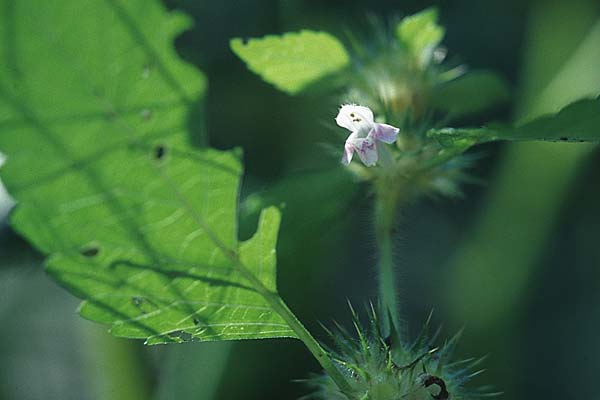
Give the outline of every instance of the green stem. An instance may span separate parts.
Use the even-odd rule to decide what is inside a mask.
[[[394,328],[398,329],[399,323],[399,312],[396,276],[395,267],[393,257],[393,243],[394,223],[398,206],[398,198],[397,191],[393,189],[395,186],[390,186],[385,183],[379,186],[376,193],[375,210],[375,227],[379,259],[378,278],[378,290],[380,300],[385,310],[389,311]],[[388,322],[388,317],[383,319]]]
[[[243,265],[239,258],[235,257],[236,263],[238,268],[243,275],[265,299],[277,314],[279,314],[296,334],[327,373],[339,388],[348,398],[353,399],[352,390],[346,378],[339,370],[325,350],[300,321],[278,294],[267,289],[255,275]]]

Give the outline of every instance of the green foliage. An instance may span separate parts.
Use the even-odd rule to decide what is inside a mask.
[[[431,59],[433,51],[441,42],[445,34],[445,29],[437,23],[438,19],[438,10],[435,8],[429,8],[420,12],[402,19],[396,28],[396,34],[401,43],[405,45],[413,56],[422,66],[426,66]]]
[[[315,238],[314,233],[315,229],[323,229],[322,225],[330,225],[328,221],[339,218],[347,208],[357,189],[357,185],[350,173],[341,168],[332,169],[328,168],[302,172],[287,177],[283,180],[270,186],[267,191],[252,193],[241,205],[241,218],[248,218],[259,214],[261,209],[271,206],[281,207],[286,216],[285,222],[293,229],[292,237],[302,237],[306,240],[313,240],[322,241],[324,238]],[[306,218],[306,205],[312,205],[310,220]]]
[[[260,38],[249,39],[246,43],[243,39],[233,39],[230,44],[232,51],[247,64],[248,68],[279,89],[290,94],[296,94],[322,78],[341,70],[349,64],[349,56],[340,41],[326,32],[303,31],[287,33],[280,36],[271,35]]]
[[[493,72],[482,70],[474,70],[458,78],[441,84],[434,88],[432,98],[433,104],[448,113],[451,118],[456,118],[485,110],[509,100],[510,92],[506,81]]]
[[[1,177],[19,204],[12,216],[12,226],[48,256],[47,272],[84,301],[79,311],[84,317],[110,325],[113,335],[146,339],[149,344],[198,340],[215,340],[295,336],[286,323],[265,301],[264,293],[275,293],[275,244],[280,216],[274,207],[263,211],[257,232],[248,242],[238,243],[236,213],[241,165],[236,151],[195,150],[190,144],[186,124],[193,101],[204,93],[204,76],[179,60],[172,46],[173,36],[190,24],[179,14],[167,13],[159,1],[131,0],[41,2],[25,0],[3,7],[2,37],[20,42],[7,44],[0,70],[0,148],[8,158]]]
[[[570,104],[555,114],[548,114],[521,125],[512,127],[491,126],[487,128],[462,128],[456,129],[450,128],[429,130],[428,136],[438,140],[443,146],[454,147],[458,144],[464,145],[465,141],[472,145],[478,143],[501,140],[520,141],[542,140],[547,141],[594,142],[600,142],[600,97],[596,98],[580,100]]]

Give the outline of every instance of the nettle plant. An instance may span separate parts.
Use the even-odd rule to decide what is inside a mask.
[[[452,352],[457,336],[436,348],[437,334],[429,339],[427,323],[420,336],[412,341],[400,334],[392,252],[393,227],[397,209],[425,194],[455,195],[466,176],[464,151],[477,144],[497,140],[597,141],[600,100],[579,100],[560,111],[520,125],[447,129],[446,124],[507,99],[503,81],[487,71],[468,71],[465,67],[444,62],[443,30],[433,9],[402,19],[391,32],[381,32],[364,46],[351,39],[349,49],[328,33],[308,31],[231,42],[232,50],[265,80],[292,95],[326,86],[341,105],[335,121],[348,136],[337,143],[341,163],[331,168],[346,168],[373,188],[379,263],[379,298],[366,314],[367,325],[352,311],[356,332],[352,335],[339,326],[331,333],[331,347],[324,347],[301,323],[278,294],[276,284],[276,245],[281,212],[271,206],[262,211],[255,235],[239,242],[237,228],[239,187],[242,170],[241,152],[198,148],[191,144],[188,119],[206,90],[204,75],[178,58],[171,42],[190,22],[180,14],[166,11],[159,1],[133,0],[40,2],[24,0],[12,5],[21,18],[13,20],[11,35],[25,39],[0,66],[0,150],[8,156],[0,175],[18,204],[11,214],[12,226],[46,256],[47,274],[84,301],[78,310],[83,317],[109,326],[113,335],[144,340],[148,344],[288,337],[300,339],[324,369],[324,374],[308,380],[315,397],[326,399],[427,399],[470,398],[492,394],[487,389],[466,390],[465,385],[478,361],[452,361]],[[103,36],[93,28],[101,20]]]

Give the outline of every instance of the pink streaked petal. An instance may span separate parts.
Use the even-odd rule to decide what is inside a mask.
[[[361,160],[365,165],[369,167],[373,166],[377,163],[378,159],[378,155],[375,141],[370,138],[364,139],[356,139],[355,144],[355,148]]]
[[[353,157],[354,151],[355,149],[351,142],[347,141],[344,148],[344,153],[342,157],[342,163],[345,165],[349,165]]]
[[[378,140],[390,144],[396,141],[399,131],[399,129],[390,125],[380,123],[376,123],[374,127],[369,134],[373,139]]]

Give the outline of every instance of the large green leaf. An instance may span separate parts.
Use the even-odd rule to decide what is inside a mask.
[[[542,116],[524,124],[512,127],[492,126],[485,128],[461,128],[457,129],[451,128],[432,130],[428,132],[429,137],[439,140],[441,144],[452,148],[458,143],[464,144],[466,140],[473,144],[500,140],[523,141],[541,140],[545,141],[600,142],[600,97],[597,98],[580,100],[570,104],[557,113]]]
[[[48,256],[47,271],[59,282],[84,300],[79,311],[84,317],[110,325],[114,335],[145,339],[150,343],[295,336],[291,329],[256,290],[258,284],[262,294],[275,292],[275,245],[280,213],[272,207],[262,213],[257,233],[247,242],[238,244],[236,214],[241,166],[237,151],[195,150],[189,143],[187,126],[193,103],[204,91],[203,75],[178,59],[172,45],[174,36],[188,25],[188,19],[166,11],[159,1],[135,0],[70,0],[46,2],[2,0],[0,31],[4,45],[0,67],[0,149],[8,158],[1,175],[18,205],[12,216],[12,225]],[[249,273],[256,278],[253,284],[247,278]]]
[[[341,70],[349,64],[349,56],[340,41],[328,33],[303,30],[299,32],[291,32],[280,36],[272,35],[247,40],[235,39],[231,40],[231,50],[247,64],[248,68],[259,75],[267,82],[272,84],[279,89],[290,94],[295,94],[306,88],[318,80]]]

